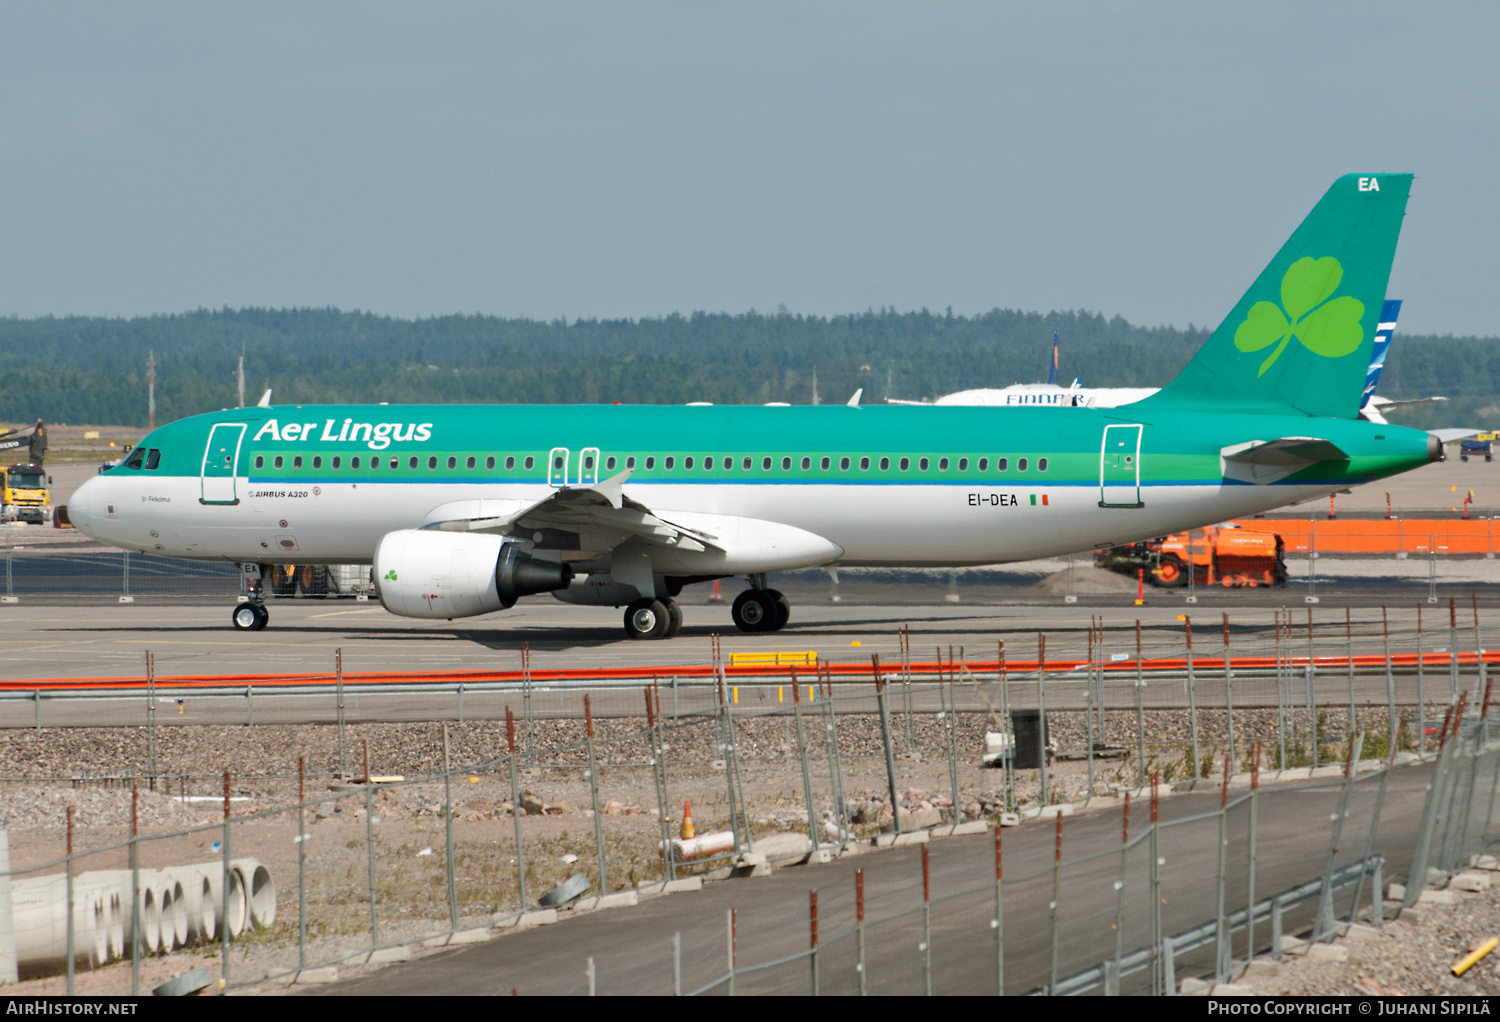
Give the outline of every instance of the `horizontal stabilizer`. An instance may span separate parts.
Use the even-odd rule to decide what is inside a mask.
[[[1324,439],[1304,437],[1284,437],[1269,441],[1253,441],[1223,448],[1220,453],[1222,474],[1227,479],[1259,485],[1268,485],[1315,463],[1347,459],[1348,455],[1334,443]]]
[[[1474,437],[1483,431],[1478,429],[1466,428],[1444,428],[1426,431],[1432,436],[1436,437],[1440,442],[1446,444]]]

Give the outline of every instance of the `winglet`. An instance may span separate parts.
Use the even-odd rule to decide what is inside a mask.
[[[862,388],[858,388],[854,393],[848,402],[846,403],[848,407],[859,407],[860,399],[862,395]]]
[[[271,408],[271,400],[272,390],[267,388],[261,398],[256,407]]]

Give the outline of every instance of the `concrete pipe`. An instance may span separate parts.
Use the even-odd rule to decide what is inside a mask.
[[[225,923],[230,937],[240,935],[244,930],[249,910],[244,887],[240,875],[232,869],[228,872],[229,891],[227,920],[221,919],[224,903],[222,885],[224,875],[221,864],[203,864],[204,876],[208,883],[216,923]],[[217,924],[211,939],[222,939]]]
[[[251,924],[258,930],[269,930],[274,924],[276,917],[276,889],[269,870],[257,860],[253,859],[231,860],[231,869],[241,877],[242,887],[247,893]]]
[[[175,950],[186,946],[189,940],[190,926],[188,907],[186,903],[184,885],[178,880],[169,876],[163,898],[163,928],[162,941],[164,950]]]
[[[140,927],[139,943],[143,953],[152,953],[160,947],[161,935],[161,909],[156,890],[148,886],[142,885],[138,893],[138,907]]]

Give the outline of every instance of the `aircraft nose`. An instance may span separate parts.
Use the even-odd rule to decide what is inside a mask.
[[[67,504],[69,519],[75,526],[90,535],[105,518],[105,510],[104,506],[106,485],[103,479],[97,476],[87,481],[72,494]]]

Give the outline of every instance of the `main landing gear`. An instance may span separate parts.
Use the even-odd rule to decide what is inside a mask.
[[[766,632],[777,631],[786,625],[790,616],[790,603],[782,593],[774,589],[754,588],[742,592],[735,600],[731,609],[734,623],[742,632]]]
[[[627,606],[624,617],[626,634],[633,639],[663,639],[675,636],[682,626],[682,614],[676,602],[670,599],[638,599]]]

